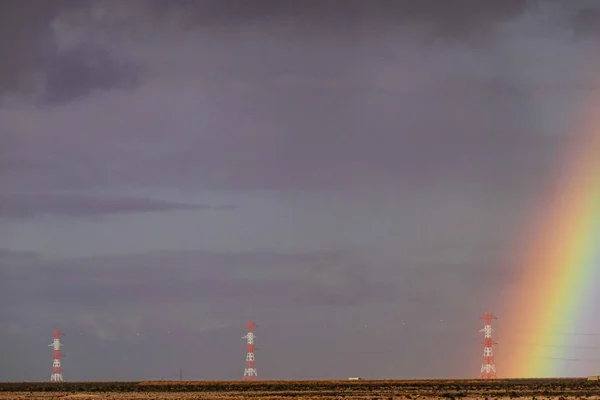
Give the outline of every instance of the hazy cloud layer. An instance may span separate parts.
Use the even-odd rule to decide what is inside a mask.
[[[204,252],[160,252],[142,255],[103,257],[68,261],[34,262],[30,267],[2,268],[7,274],[8,289],[1,294],[4,300],[12,299],[18,303],[37,302],[41,299],[64,305],[77,303],[90,309],[134,303],[143,304],[166,302],[250,302],[256,307],[267,304],[310,304],[331,306],[337,304],[355,304],[371,298],[384,298],[391,295],[390,288],[386,288],[384,282],[372,282],[366,265],[349,252],[328,252],[309,254],[241,253],[224,254]],[[25,288],[24,282],[32,283]]]
[[[0,295],[6,307],[0,308],[0,350],[11,361],[0,364],[1,379],[43,380],[49,375],[48,333],[58,328],[68,332],[68,380],[172,378],[182,366],[193,379],[239,379],[243,365],[243,323],[253,318],[259,321],[260,373],[263,378],[302,378],[474,376],[481,358],[478,315],[488,308],[502,316],[509,296],[522,285],[519,255],[527,248],[531,224],[544,210],[567,144],[584,132],[585,110],[598,93],[599,5],[596,1],[336,1],[117,1],[50,0],[33,5],[19,0],[0,2],[0,219]],[[565,363],[564,375],[594,374],[589,364]],[[497,358],[510,353],[511,343],[503,342]],[[197,360],[213,359],[209,368]],[[498,320],[498,335],[507,330]]]
[[[217,206],[173,203],[142,198],[71,194],[54,194],[42,193],[30,194],[17,194],[0,196],[0,218],[13,218],[17,219],[30,218],[36,216],[51,215],[73,217],[98,216],[116,214],[178,210],[224,210],[234,208],[230,206]]]

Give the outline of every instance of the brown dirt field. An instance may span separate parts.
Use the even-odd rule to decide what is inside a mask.
[[[600,382],[583,379],[550,379],[504,380],[397,380],[383,381],[373,380],[351,381],[261,381],[253,382],[165,381],[129,382],[0,383],[0,400],[49,399],[95,400],[116,399],[128,400],[215,399],[221,400],[264,399],[330,400],[337,399],[356,400],[361,399],[428,400],[432,399],[455,400],[501,400],[518,399],[539,400],[554,399],[558,400],[579,399],[600,400]]]

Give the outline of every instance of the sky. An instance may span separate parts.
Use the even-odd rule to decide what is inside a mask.
[[[544,202],[544,188],[556,179],[562,149],[577,136],[578,111],[598,88],[595,75],[600,34],[600,4],[595,1],[456,1],[254,0],[89,1],[85,0],[4,0],[0,5],[0,350],[0,380],[48,381],[51,373],[51,331],[63,330],[64,380],[178,379],[181,368],[185,379],[242,379],[245,356],[245,321],[256,320],[256,363],[260,379],[477,377],[483,352],[480,315],[489,310],[497,315],[497,342],[502,340],[502,314],[510,304],[506,293],[519,286],[517,256],[523,245],[520,234]],[[499,353],[512,344],[503,342],[495,351]],[[582,374],[591,366],[573,365]]]

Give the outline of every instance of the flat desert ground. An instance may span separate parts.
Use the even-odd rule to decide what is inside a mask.
[[[417,400],[440,399],[467,400],[482,399],[528,399],[532,400],[553,399],[600,399],[600,382],[582,379],[570,379],[460,380],[371,380],[349,381],[276,381],[239,382],[175,381],[119,382],[10,383],[0,383],[0,400],[11,399],[17,400],[26,399],[32,400],[41,399],[93,399],[97,400],[112,399],[144,400],[151,399],[216,399],[220,400],[259,399],[271,399],[323,400],[338,399],[354,400],[361,399],[406,399]]]

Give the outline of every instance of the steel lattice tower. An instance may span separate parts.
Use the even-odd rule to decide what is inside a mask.
[[[55,382],[59,382],[63,381],[63,377],[61,369],[60,358],[60,347],[63,345],[60,341],[61,331],[55,330],[52,335],[54,339],[52,344],[49,345],[49,347],[53,347],[53,360],[52,373],[50,381]]]
[[[484,328],[479,331],[484,333],[484,342],[483,340],[484,347],[483,362],[481,367],[480,376],[481,379],[489,379],[496,378],[496,369],[492,349],[492,345],[497,343],[492,340],[492,332],[493,330],[491,324],[492,319],[498,319],[491,313],[486,313],[480,318],[484,320]]]
[[[246,323],[248,333],[241,338],[247,340],[246,366],[244,370],[244,380],[248,381],[257,379],[257,370],[255,366],[254,347],[254,340],[255,336],[253,332],[253,327],[257,326],[254,321],[250,321]]]

